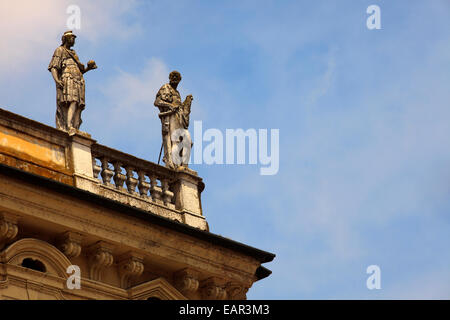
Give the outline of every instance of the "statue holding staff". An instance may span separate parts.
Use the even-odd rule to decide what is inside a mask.
[[[191,104],[193,100],[192,95],[188,95],[183,103],[181,97],[177,89],[178,85],[181,80],[181,74],[177,71],[172,71],[169,76],[169,83],[163,85],[157,93],[154,105],[160,109],[159,117],[161,121],[162,129],[162,146],[164,149],[163,161],[167,167],[174,169],[180,166],[187,167],[188,163],[192,144],[188,128],[191,109]]]

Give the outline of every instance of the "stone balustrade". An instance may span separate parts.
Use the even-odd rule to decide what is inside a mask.
[[[85,175],[78,175],[75,181],[75,185],[114,200],[131,205],[204,230],[208,229],[206,221],[202,214],[201,201],[200,195],[204,188],[204,184],[196,172],[188,168],[170,169],[94,142],[90,144],[82,141],[81,144],[89,146],[92,163],[88,163],[92,173],[89,177]],[[75,148],[74,156],[75,160],[79,149]],[[89,167],[85,166],[84,171]]]
[[[176,176],[175,172],[169,169],[104,146],[97,144],[92,145],[93,173],[93,177],[98,180],[105,186],[114,188],[122,192],[141,197],[144,200],[153,202],[174,209],[175,207],[175,200],[173,186],[176,180]]]

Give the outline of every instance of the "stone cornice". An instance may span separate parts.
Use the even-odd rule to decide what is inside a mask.
[[[50,220],[54,223],[64,223],[64,225],[72,230],[77,230],[77,226],[88,225],[102,234],[104,239],[114,243],[118,239],[122,239],[120,243],[122,247],[130,246],[129,250],[136,250],[140,247],[138,251],[142,254],[150,254],[162,257],[176,257],[183,260],[189,265],[199,270],[207,269],[216,274],[225,273],[239,281],[246,279],[251,282],[246,285],[250,286],[257,266],[251,259],[240,255],[234,254],[222,248],[206,247],[194,238],[183,238],[184,245],[191,250],[181,249],[179,241],[174,240],[173,235],[170,237],[172,241],[168,242],[158,238],[166,233],[162,230],[154,226],[148,225],[141,225],[142,231],[147,230],[143,233],[130,233],[125,231],[120,226],[124,223],[135,223],[124,217],[117,216],[117,227],[101,223],[109,214],[101,210],[93,212],[88,216],[73,214],[66,212],[52,209],[46,206],[18,198],[5,195],[0,192],[0,201],[3,206],[14,205],[19,204],[25,208],[29,214],[35,218]],[[214,254],[227,255],[227,260],[222,262],[207,257]],[[78,208],[78,204],[73,203],[71,212],[84,212],[85,208],[82,206]],[[141,247],[144,243],[149,245],[146,250]],[[208,256],[200,253],[208,249]],[[95,215],[96,219],[92,220],[93,214]],[[78,232],[84,231],[80,229]],[[156,237],[154,242],[153,237]]]

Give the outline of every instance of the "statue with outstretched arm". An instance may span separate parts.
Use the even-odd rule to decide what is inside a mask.
[[[55,51],[48,68],[52,75],[56,85],[57,97],[56,128],[66,131],[75,130],[79,130],[80,126],[82,122],[81,117],[81,113],[85,107],[85,82],[83,76],[84,73],[97,68],[95,61],[90,60],[85,67],[80,61],[75,51],[70,48],[74,47],[76,35],[71,31],[66,31],[62,37],[62,44]]]

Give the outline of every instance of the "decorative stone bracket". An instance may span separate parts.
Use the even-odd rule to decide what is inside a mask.
[[[210,277],[202,282],[201,287],[202,298],[206,300],[225,300],[227,297],[227,292],[225,288],[226,285],[224,280],[216,277]]]
[[[82,234],[75,232],[68,231],[68,232],[63,233],[58,239],[57,243],[57,247],[69,258],[75,258],[79,256],[82,250],[81,243],[83,236]]]
[[[173,277],[175,286],[183,295],[187,296],[196,292],[199,286],[199,272],[189,268],[186,268],[176,272]]]
[[[18,217],[15,215],[5,212],[0,212],[0,248],[1,250],[4,246],[6,244],[10,241],[15,238],[18,232],[18,227],[17,223]]]
[[[89,257],[89,265],[90,279],[97,281],[101,281],[102,279],[103,271],[107,268],[111,266],[113,262],[113,245],[102,241],[100,241],[88,248],[87,252]]]
[[[131,284],[131,279],[134,277],[138,277],[142,274],[144,270],[143,257],[135,252],[130,252],[118,259],[120,260],[118,265],[119,269],[119,273],[121,281],[121,287],[125,289],[129,288]]]

